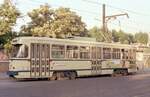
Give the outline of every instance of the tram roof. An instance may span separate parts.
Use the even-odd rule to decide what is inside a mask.
[[[126,44],[114,43],[99,42],[93,41],[78,40],[66,39],[58,39],[54,38],[42,37],[18,37],[14,39],[13,39],[12,43],[14,44],[21,43],[54,43],[58,44],[56,43],[60,44],[58,43],[65,44],[70,44],[74,45],[72,43],[76,44],[80,44],[95,45],[105,45],[103,46],[107,45],[105,46],[111,46],[116,47],[114,46],[119,47],[129,47],[127,48],[131,47],[135,47],[136,46]]]

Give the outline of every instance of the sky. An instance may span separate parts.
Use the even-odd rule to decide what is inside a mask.
[[[131,33],[140,32],[138,31],[146,32],[150,32],[150,18],[149,20],[150,14],[150,8],[149,3],[150,5],[150,0],[11,0],[13,3],[23,15],[25,15],[23,18],[18,19],[15,29],[16,30],[18,31],[20,26],[30,21],[30,20],[26,15],[27,12],[31,11],[32,9],[39,8],[39,6],[44,4],[47,3],[53,8],[64,7],[70,8],[71,10],[76,12],[78,15],[82,17],[82,21],[86,23],[88,29],[93,28],[91,27],[96,26],[101,27],[102,25],[102,4],[106,4],[106,16],[121,14],[126,13],[129,15],[129,18],[125,16],[120,16],[115,19],[110,19],[107,23],[109,29],[113,29],[120,30],[120,29],[126,32]],[[4,0],[0,0],[0,3],[4,2],[2,1]]]

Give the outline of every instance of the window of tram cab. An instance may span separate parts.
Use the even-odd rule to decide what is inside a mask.
[[[13,58],[27,58],[28,56],[28,46],[27,45],[19,44],[15,44],[14,46],[13,44],[11,56]]]
[[[51,54],[52,58],[65,58],[65,46],[63,45],[59,45],[55,44],[53,45],[52,46],[51,52],[52,56]]]

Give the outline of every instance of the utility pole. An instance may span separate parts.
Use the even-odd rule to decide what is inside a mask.
[[[103,24],[103,31],[105,34],[106,30],[106,26],[105,22],[106,24],[105,20],[106,14],[105,4],[103,4],[102,12],[103,12],[102,20]]]
[[[104,39],[108,42],[112,42],[112,37],[111,33],[108,32],[107,27],[107,22],[111,19],[113,19],[111,18],[115,19],[120,16],[127,16],[128,19],[129,17],[127,13],[119,14],[114,15],[106,16],[106,6],[104,3],[102,6],[102,10],[103,14],[102,15],[103,29],[103,35]]]
[[[106,17],[106,5],[104,4],[101,6],[103,7],[102,10],[103,14],[102,15],[102,20],[103,24],[102,28],[103,32],[102,34],[104,38],[106,41],[107,42],[111,41],[110,40],[109,36],[105,33],[108,33],[107,30]]]
[[[103,14],[102,15],[103,29],[102,27],[103,31],[103,34],[102,34],[106,42],[111,42],[111,36],[107,29],[107,24],[106,11],[106,5],[104,4],[101,6],[103,7],[102,10]]]

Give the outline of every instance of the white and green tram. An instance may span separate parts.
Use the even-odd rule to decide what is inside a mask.
[[[44,78],[57,79],[64,77],[66,77],[72,79],[83,76],[91,76],[107,74],[120,74],[125,75],[129,73],[133,73],[137,71],[136,60],[136,50],[135,46],[116,43],[104,43],[92,41],[87,41],[68,39],[61,39],[42,37],[19,37],[12,40],[12,45],[13,45],[8,74],[11,77],[18,79]]]

